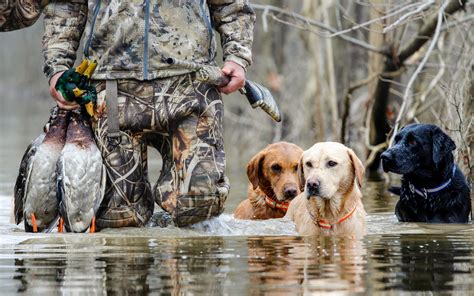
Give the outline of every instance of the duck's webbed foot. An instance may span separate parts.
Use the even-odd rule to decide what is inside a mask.
[[[64,219],[61,217],[60,216],[58,227],[58,232],[60,233],[64,232]]]
[[[91,224],[89,229],[89,233],[95,233],[96,230],[95,229],[96,220],[95,215],[92,219]]]
[[[32,212],[31,216],[31,220],[32,224],[33,232],[36,233],[38,232],[38,229],[35,215]]]

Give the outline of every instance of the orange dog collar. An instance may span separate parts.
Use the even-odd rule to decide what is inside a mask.
[[[266,204],[275,209],[279,209],[285,212],[287,211],[289,206],[289,202],[283,201],[279,201],[269,198],[271,197],[265,196],[265,200]]]
[[[341,223],[351,217],[351,216],[355,211],[357,207],[357,204],[350,212],[333,224],[330,224],[329,221],[328,221],[324,219],[316,220],[314,216],[308,211],[309,212],[312,219],[319,227],[326,229],[332,229],[335,224]]]

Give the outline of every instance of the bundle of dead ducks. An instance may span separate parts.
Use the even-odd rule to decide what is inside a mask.
[[[50,232],[58,224],[58,231],[78,232],[95,231],[95,216],[104,195],[105,183],[105,173],[100,152],[96,145],[88,116],[80,111],[67,111],[54,108],[42,134],[29,145],[21,161],[19,173],[15,186],[14,209],[16,225],[24,221],[25,232]]]

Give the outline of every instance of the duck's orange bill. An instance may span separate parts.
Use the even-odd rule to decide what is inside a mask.
[[[35,233],[39,232],[38,231],[37,225],[36,218],[34,214],[31,214],[31,220],[34,234]]]
[[[92,219],[89,231],[91,233],[95,233],[95,220],[96,222],[95,215]]]

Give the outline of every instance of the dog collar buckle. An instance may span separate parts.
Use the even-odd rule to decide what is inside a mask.
[[[321,228],[328,230],[331,230],[335,225],[343,222],[352,216],[352,215],[355,211],[357,207],[357,203],[352,210],[347,214],[333,224],[332,224],[328,221],[324,219],[316,219],[316,218],[309,210],[308,212],[310,216],[313,221],[313,223]]]
[[[412,194],[417,194],[425,198],[426,199],[428,199],[428,194],[431,193],[436,193],[443,190],[444,189],[450,185],[455,174],[456,168],[454,164],[452,171],[452,176],[449,180],[437,187],[428,189],[424,188],[417,189],[410,181],[409,184],[409,188]]]
[[[429,198],[428,197],[428,193],[426,189],[427,188],[423,188],[422,193],[425,199]]]

